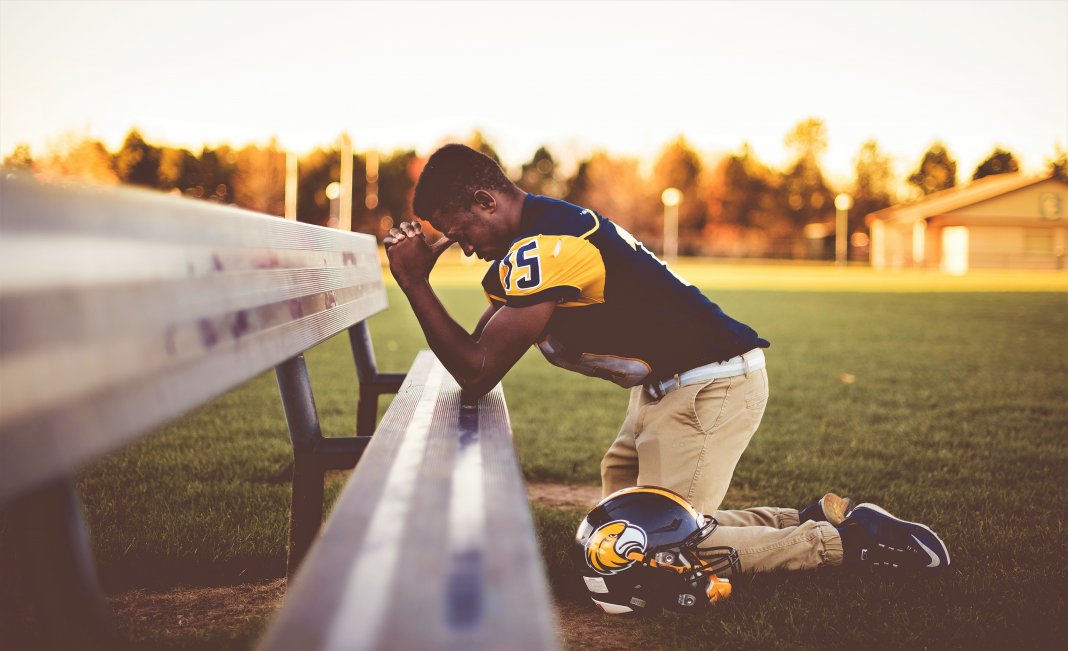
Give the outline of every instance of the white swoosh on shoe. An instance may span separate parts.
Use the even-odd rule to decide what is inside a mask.
[[[925,567],[932,568],[938,567],[941,563],[939,556],[933,551],[925,545],[914,535],[911,536],[914,540],[928,555],[931,560],[931,562]]]

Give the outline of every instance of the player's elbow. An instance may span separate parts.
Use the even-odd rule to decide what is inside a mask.
[[[461,383],[461,405],[473,405],[477,403],[480,398],[487,394],[492,387],[487,387],[480,385],[469,384]]]
[[[465,373],[454,374],[454,377],[461,388],[461,397],[465,404],[471,404],[494,389],[514,364],[515,360],[490,350],[483,352],[477,359],[477,366],[474,362],[468,366],[469,372]]]
[[[482,372],[466,378],[456,378],[457,382],[460,386],[461,390],[461,400],[463,404],[473,404],[480,398],[488,393],[500,382],[502,374],[496,373],[486,373],[484,368]]]

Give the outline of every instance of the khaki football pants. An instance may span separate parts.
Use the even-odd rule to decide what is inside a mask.
[[[789,508],[760,507],[734,511],[715,511],[709,514],[721,524],[701,546],[729,546],[738,550],[740,571],[745,574],[761,573],[785,570],[808,570],[826,566],[841,565],[843,558],[843,550],[840,536],[836,528],[827,522],[810,521],[800,524],[797,510]],[[724,576],[732,575],[728,571]]]
[[[738,462],[761,421],[769,397],[766,369],[757,369],[746,374],[678,388],[656,401],[640,386],[632,388],[626,419],[601,463],[603,497],[628,486],[645,485],[666,487],[682,495],[700,512],[714,516],[721,525],[705,543],[709,546],[727,545],[738,550],[744,573],[807,569],[842,563],[841,541],[836,528],[825,522],[807,522],[800,526],[797,509],[764,507],[735,511],[718,511]]]

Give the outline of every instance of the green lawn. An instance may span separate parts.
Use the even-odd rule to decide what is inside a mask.
[[[848,292],[705,288],[708,295],[773,342],[768,353],[771,397],[763,425],[738,466],[728,507],[801,504],[830,490],[880,504],[900,516],[929,523],[949,545],[954,565],[938,577],[890,577],[840,571],[769,576],[737,584],[733,598],[703,618],[668,616],[640,625],[639,634],[651,648],[770,648],[793,647],[874,648],[1051,648],[1068,633],[1066,625],[1068,462],[1068,294],[1060,292],[883,292],[854,287]],[[108,586],[227,583],[282,574],[288,512],[290,448],[273,376],[266,374],[86,471],[79,481],[103,578]],[[597,484],[599,459],[622,420],[627,393],[613,385],[556,369],[530,352],[504,381],[521,464],[528,480]],[[347,340],[339,336],[306,355],[326,434],[352,434],[356,386]],[[561,599],[585,600],[569,545],[581,513],[537,507],[539,534],[555,594]],[[425,343],[402,295],[391,288],[391,310],[371,320],[380,369],[402,372]],[[446,282],[440,294],[461,323],[472,325],[485,306],[480,291]],[[212,643],[200,634],[193,646]]]

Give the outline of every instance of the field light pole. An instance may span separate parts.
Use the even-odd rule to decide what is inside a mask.
[[[845,266],[847,262],[848,228],[848,211],[853,207],[853,200],[850,194],[844,193],[840,193],[835,198],[834,203],[836,210],[835,241],[835,250],[836,254],[835,258],[837,266]]]
[[[333,181],[325,187],[324,193],[329,201],[329,208],[327,222],[326,226],[335,228],[339,227],[339,199],[341,195],[341,184],[337,181]]]
[[[298,179],[298,158],[296,153],[292,150],[286,150],[286,170],[284,200],[284,216],[286,220],[297,221],[297,201]]]
[[[682,192],[676,188],[670,187],[663,191],[661,197],[664,208],[664,218],[663,222],[664,234],[663,254],[666,261],[673,261],[677,258],[678,244],[678,207],[682,199]]]
[[[352,230],[353,162],[353,150],[351,138],[347,133],[341,133],[340,164],[338,219],[337,228],[347,232]]]

